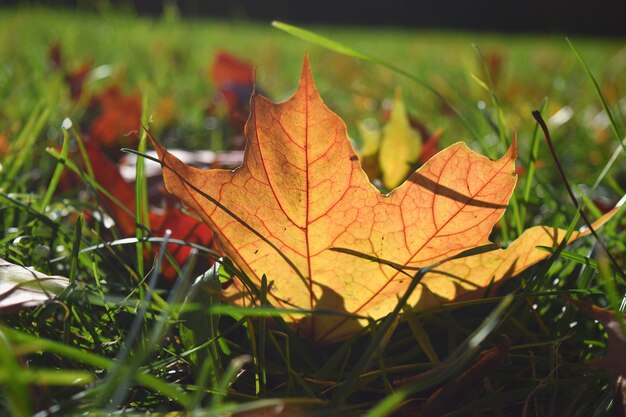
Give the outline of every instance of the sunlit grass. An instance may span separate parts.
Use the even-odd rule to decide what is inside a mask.
[[[144,125],[152,114],[153,134],[173,145],[208,150],[212,134],[230,141],[229,131],[208,130],[205,112],[214,92],[208,72],[215,52],[223,47],[256,65],[259,88],[273,99],[282,100],[293,92],[305,52],[309,53],[316,81],[326,102],[345,119],[357,143],[356,121],[378,116],[397,84],[403,84],[411,114],[432,129],[444,127],[443,145],[463,139],[486,154],[499,156],[517,128],[521,171],[515,201],[492,237],[504,246],[530,225],[547,224],[572,230],[581,225],[529,111],[541,108],[570,182],[583,191],[598,187],[584,199],[592,216],[600,213],[599,203],[612,205],[625,193],[626,173],[619,135],[624,131],[626,90],[624,47],[618,40],[571,39],[588,70],[563,38],[377,29],[313,28],[314,32],[387,63],[387,68],[341,55],[318,45],[304,42],[266,25],[237,22],[149,20],[115,13],[102,16],[24,9],[0,11],[0,133],[8,136],[15,148],[0,157],[0,258],[71,278],[72,284],[57,302],[0,317],[0,406],[17,416],[31,416],[36,410],[56,415],[177,412],[200,416],[285,408],[288,415],[390,415],[400,409],[414,415],[440,384],[451,384],[473,365],[479,352],[501,344],[500,334],[510,337],[513,347],[503,361],[472,385],[471,393],[451,400],[456,405],[450,415],[610,415],[612,397],[611,378],[586,362],[601,353],[607,339],[595,321],[570,305],[563,296],[586,297],[600,306],[616,308],[626,288],[626,282],[596,257],[594,240],[587,237],[527,271],[484,299],[455,303],[438,310],[415,313],[401,303],[391,315],[339,345],[321,346],[302,340],[282,318],[289,312],[266,305],[267,284],[253,289],[264,302],[259,308],[240,308],[225,303],[218,294],[224,279],[236,275],[246,283],[245,274],[227,260],[196,279],[192,274],[196,253],[181,269],[177,284],[156,284],[163,254],[146,261],[144,246],[164,248],[168,238],[141,233],[125,240],[99,220],[106,218],[94,195],[101,191],[89,171],[67,157],[69,149],[78,150],[88,101],[72,102],[60,73],[52,71],[47,55],[50,47],[59,41],[69,69],[89,60],[102,76],[87,83],[87,95],[113,82],[140,93],[144,101]],[[602,237],[623,268],[626,236],[622,214],[601,229]],[[137,224],[146,224],[148,207],[143,165],[137,164]],[[158,103],[166,96],[175,104],[174,126],[158,128]],[[55,193],[64,172],[82,172],[81,189]],[[456,108],[466,122],[454,116],[430,90],[393,70],[397,68],[425,82]],[[76,128],[65,132],[60,125],[69,116]],[[199,252],[212,256],[210,249],[196,246]]]

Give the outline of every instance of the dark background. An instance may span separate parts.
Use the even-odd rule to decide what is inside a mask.
[[[432,0],[428,1],[410,0],[247,0],[73,0],[0,0],[1,5],[41,5],[74,8],[96,11],[116,6],[143,15],[160,16],[164,9],[177,10],[183,18],[206,17],[265,21],[280,20],[297,24],[324,24],[397,26],[432,29],[439,28],[507,32],[577,34],[604,36],[626,36],[626,0]]]

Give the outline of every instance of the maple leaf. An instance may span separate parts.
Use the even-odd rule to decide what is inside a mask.
[[[98,96],[93,99],[90,104],[90,108],[95,109],[98,115],[91,124],[89,131],[89,136],[100,145],[108,148],[115,147],[119,147],[120,143],[124,146],[131,147],[137,143],[141,116],[141,101],[139,97],[135,95],[123,95],[117,86],[110,86]]]
[[[254,70],[253,66],[246,62],[225,51],[222,50],[217,52],[214,63],[211,70],[211,77],[216,86],[221,87],[219,88],[225,87],[229,84],[242,85],[249,86],[254,84]]]
[[[306,59],[299,87],[294,96],[284,103],[276,104],[257,94],[252,97],[250,118],[245,129],[248,139],[243,164],[235,170],[200,170],[185,165],[153,140],[162,165],[166,187],[203,218],[215,232],[222,250],[259,286],[263,275],[269,280],[268,299],[273,305],[287,308],[320,309],[352,313],[377,319],[390,313],[409,286],[412,278],[399,272],[398,268],[409,271],[428,266],[489,243],[488,236],[505,209],[516,182],[514,171],[516,140],[501,159],[493,161],[472,151],[464,143],[457,143],[438,153],[391,193],[383,196],[370,182],[352,148],[343,121],[324,104],[316,89]],[[534,247],[547,236],[549,245],[557,243],[560,232],[552,237],[553,228],[533,228],[508,248],[446,263],[435,272],[426,275],[408,300],[417,310],[468,295],[492,281],[497,282],[550,255]],[[366,319],[355,321],[342,316],[316,314],[297,322],[302,335],[320,342],[332,342],[345,338],[367,323]],[[243,284],[235,279],[229,293],[233,302],[243,304],[252,302]],[[346,253],[336,248],[345,248],[362,256]],[[463,282],[453,278],[463,274]]]
[[[119,202],[112,200],[103,194],[102,197],[105,203],[105,210],[116,222],[124,234],[128,236],[133,236],[136,230],[135,207],[135,190],[133,185],[125,181],[114,162],[107,158],[95,144],[85,141],[86,152],[92,166],[97,168],[94,172],[95,180]],[[180,209],[166,205],[164,212],[160,214],[154,210],[150,211],[150,224],[152,233],[157,236],[163,236],[168,229],[172,231],[171,238],[211,247],[213,242],[213,234],[210,228],[196,217],[183,213]],[[177,244],[169,243],[167,248],[179,265],[184,264],[190,255],[191,247]],[[176,278],[177,274],[172,264],[168,261],[163,262],[161,274],[170,281]],[[149,253],[145,254],[147,258],[153,256]],[[154,252],[158,251],[158,247],[154,247]],[[124,204],[123,208],[118,202]]]

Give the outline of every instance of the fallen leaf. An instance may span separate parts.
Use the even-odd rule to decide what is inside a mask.
[[[324,105],[316,89],[306,60],[298,89],[293,97],[279,105],[257,94],[253,96],[251,116],[246,126],[248,141],[242,166],[235,170],[200,170],[185,165],[153,140],[162,165],[166,187],[205,220],[216,233],[222,249],[259,287],[264,274],[270,282],[268,300],[278,307],[331,310],[379,318],[390,313],[396,305],[398,295],[405,293],[412,279],[398,271],[398,267],[409,272],[447,259],[467,250],[489,244],[488,236],[505,209],[516,182],[514,171],[516,140],[501,159],[493,161],[472,151],[464,143],[457,143],[438,153],[391,193],[383,196],[371,183],[362,169],[348,138],[343,120]],[[507,249],[495,252],[513,265],[503,270],[494,265],[494,258],[482,256],[466,258],[454,266],[470,266],[463,274],[470,283],[458,282],[443,263],[435,279],[426,275],[408,301],[418,311],[438,302],[451,301],[475,291],[493,280],[497,282],[547,257],[550,253],[535,249],[539,236],[551,236],[548,245],[558,242],[550,233],[551,227],[531,230]],[[368,323],[366,319],[355,321],[342,316],[316,314],[299,321],[296,326],[302,335],[320,342],[331,342],[343,339]],[[253,302],[243,284],[235,279],[228,294],[233,302],[244,304]],[[345,248],[362,256],[339,252],[336,248]],[[495,276],[483,276],[484,271],[492,271]]]
[[[0,311],[4,312],[23,307],[33,307],[41,305],[53,299],[63,291],[69,284],[69,280],[61,276],[49,276],[33,269],[14,264],[0,258]]]
[[[211,78],[227,108],[230,122],[237,132],[242,132],[248,116],[250,98],[254,90],[254,67],[250,64],[225,51],[219,51],[215,57],[214,63],[211,69]]]
[[[96,168],[94,172],[95,180],[124,206],[120,205],[103,194],[101,196],[104,201],[104,209],[115,221],[126,236],[134,236],[136,231],[135,210],[135,189],[133,184],[126,182],[120,173],[116,164],[105,156],[96,145],[86,142],[85,147],[92,166]],[[211,247],[213,243],[213,234],[210,228],[198,218],[184,213],[178,208],[166,206],[163,212],[159,213],[153,208],[150,212],[150,223],[152,233],[156,236],[163,236],[168,229],[172,231],[171,238]],[[171,243],[166,247],[179,265],[183,265],[189,257],[192,248],[188,246]],[[176,271],[170,262],[164,261],[161,273],[166,279],[171,281],[177,277]],[[154,251],[158,251],[158,246],[154,246]],[[145,257],[153,257],[148,252]],[[203,266],[209,267],[210,262]]]
[[[101,146],[108,148],[119,148],[120,146],[133,147],[138,140],[138,133],[140,128],[141,112],[141,101],[139,97],[135,95],[123,95],[118,87],[112,85],[98,96],[93,98],[90,104],[90,108],[98,114],[91,124],[89,131],[89,137]]]
[[[371,179],[375,179],[379,178],[380,172],[379,160],[378,156],[380,147],[381,135],[380,129],[377,123],[370,119],[369,120],[363,121],[357,124],[357,128],[361,139],[361,143],[358,151],[362,168]]]
[[[191,151],[180,149],[170,149],[170,153],[173,153],[178,158],[188,164],[200,168],[218,168],[235,167],[241,165],[243,158],[243,150],[215,152],[211,151]],[[133,154],[125,154],[120,158],[119,165],[119,169],[120,173],[125,180],[129,182],[134,181],[136,173],[136,168],[137,156]],[[144,165],[144,173],[149,180],[156,177],[161,178],[161,167],[151,164]],[[155,151],[147,151],[146,156],[156,159],[157,155]]]
[[[112,217],[123,233],[127,236],[133,236],[136,230],[135,207],[135,189],[133,185],[125,181],[118,171],[117,165],[104,154],[97,145],[89,141],[85,141],[84,144],[89,163],[93,167],[94,179],[118,201],[124,205],[123,207],[105,195],[101,193],[104,211]]]
[[[183,213],[180,209],[167,206],[163,214],[159,214],[151,212],[150,217],[152,232],[157,236],[163,236],[168,229],[172,232],[171,238],[201,245],[209,248],[213,248],[213,233],[209,227],[199,219],[193,216]],[[192,249],[190,246],[171,243],[166,246],[168,251],[174,258],[179,265],[183,265],[189,257]],[[163,264],[161,273],[167,280],[172,281],[177,277],[177,273],[172,264],[168,260]],[[209,258],[202,258],[204,262],[201,261],[199,266],[205,270],[213,263]]]
[[[442,387],[436,390],[419,409],[419,414],[421,417],[434,416],[441,416],[456,409],[464,400],[467,396],[475,387],[480,386],[484,378],[490,375],[507,356],[510,350],[512,343],[511,339],[506,335],[502,335],[502,341],[494,348],[483,350],[469,367],[462,372],[453,380],[449,381]],[[418,375],[394,382],[394,386],[402,386],[424,376]],[[417,410],[412,410],[415,408],[412,404],[409,410],[416,411],[415,415],[418,414]]]
[[[429,289],[423,292],[420,304],[421,308],[436,307],[441,305],[442,301],[453,299],[468,299],[485,294],[477,290],[486,288],[493,283],[497,284],[520,273],[529,267],[547,258],[551,254],[537,247],[555,247],[559,245],[566,235],[566,231],[555,227],[541,226],[535,226],[528,229],[505,249],[497,249],[471,256],[453,259],[438,266],[425,275],[420,284]],[[617,206],[597,220],[593,225],[594,229],[599,228],[617,212]],[[568,243],[590,234],[589,230],[585,228],[581,231],[575,231],[571,236]]]
[[[425,163],[439,151],[438,143],[443,130],[439,129],[432,133],[427,129],[425,125],[408,114],[401,90],[397,88],[391,110],[386,112],[383,118],[384,125],[382,130],[374,120],[367,120],[358,124],[357,126],[361,140],[361,146],[358,153],[364,170],[370,178],[377,179],[382,173],[382,183],[386,189],[392,189],[402,183],[416,167]]]
[[[390,119],[383,129],[380,146],[379,155],[379,162],[382,175],[382,181],[384,186],[388,189],[392,189],[398,186],[408,177],[412,170],[413,165],[419,160],[422,150],[422,142],[419,134],[411,127],[401,89],[397,87],[395,95],[393,107],[390,114]]]
[[[211,71],[211,77],[216,86],[220,87],[225,86],[228,84],[247,85],[254,85],[254,67],[250,64],[238,58],[227,51],[221,50],[216,53],[215,59]]]
[[[604,327],[608,337],[606,351],[602,357],[590,361],[590,365],[603,369],[615,377],[619,377],[626,378],[626,340],[618,319],[615,312],[610,310],[605,310],[595,305],[575,300],[568,297],[568,301],[581,311],[601,323]],[[622,314],[621,320],[626,324],[626,314]]]
[[[435,130],[432,134],[429,134],[423,142],[421,155],[418,161],[421,164],[423,164],[433,157],[436,153],[440,151],[438,143],[443,133],[443,129],[441,128]]]

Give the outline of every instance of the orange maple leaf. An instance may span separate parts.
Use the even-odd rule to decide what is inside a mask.
[[[488,236],[505,209],[516,182],[515,170],[516,140],[501,159],[494,161],[473,152],[464,143],[457,143],[438,153],[391,193],[383,195],[369,182],[349,141],[343,121],[324,104],[315,88],[307,59],[296,95],[284,103],[276,104],[259,95],[253,96],[250,117],[245,129],[248,139],[243,163],[237,170],[200,170],[187,166],[154,142],[162,164],[166,187],[202,217],[216,233],[223,251],[258,285],[265,274],[269,284],[268,300],[277,307],[332,310],[377,318],[390,314],[412,279],[398,270],[414,271],[489,243]],[[553,228],[532,228],[529,237],[512,244],[510,248],[443,263],[436,271],[427,274],[408,300],[419,310],[467,295],[493,281],[497,282],[550,255],[534,248],[536,244],[554,244]],[[332,342],[346,337],[367,323],[366,319],[355,321],[342,316],[315,314],[303,320],[293,317],[301,334],[321,342]],[[247,303],[252,300],[242,283],[236,280],[229,294],[236,303]],[[336,248],[345,248],[362,256],[341,252]]]

